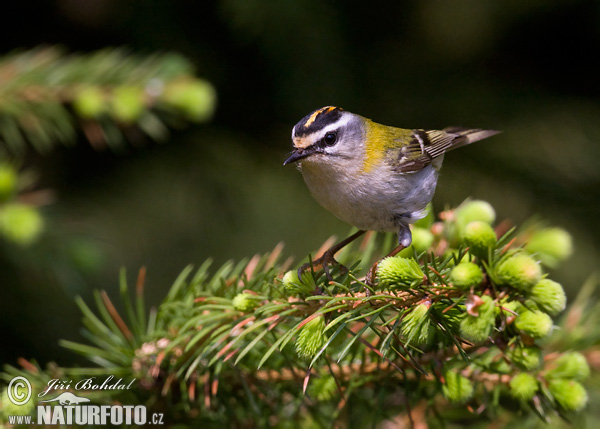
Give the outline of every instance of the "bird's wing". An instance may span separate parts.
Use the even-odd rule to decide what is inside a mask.
[[[424,130],[418,129],[412,131],[409,143],[396,151],[395,158],[392,162],[395,170],[401,173],[410,173],[419,171],[428,165],[437,157],[452,149],[460,147],[491,136],[498,133],[497,131],[476,129],[466,129],[454,127],[443,130]]]
[[[419,171],[432,162],[434,158],[442,154],[451,147],[453,142],[458,136],[456,134],[433,130],[413,130],[410,139],[409,143],[401,147],[395,154],[395,160],[393,160],[394,169],[401,173],[409,173]]]

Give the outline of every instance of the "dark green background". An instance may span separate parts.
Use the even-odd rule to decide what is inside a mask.
[[[82,138],[78,146],[56,150],[48,156],[29,155],[26,166],[40,171],[39,188],[54,188],[58,200],[42,210],[49,224],[41,242],[30,249],[0,248],[1,285],[0,320],[3,334],[0,361],[13,364],[19,356],[68,365],[76,359],[56,346],[59,338],[78,339],[79,315],[72,298],[78,294],[90,301],[92,288],[105,288],[117,302],[118,270],[125,266],[132,284],[139,266],[147,266],[147,300],[156,306],[183,267],[213,257],[216,264],[268,251],[280,241],[286,242],[285,254],[301,258],[331,235],[344,236],[350,229],[314,203],[295,168],[281,166],[291,148],[290,129],[304,114],[324,105],[336,105],[393,126],[439,128],[451,125],[499,129],[502,135],[447,155],[434,203],[438,211],[472,196],[491,201],[500,217],[519,223],[535,215],[571,231],[575,239],[575,256],[552,276],[564,284],[570,297],[597,268],[600,206],[600,89],[597,64],[600,47],[600,3],[596,1],[446,0],[418,0],[394,2],[225,0],[213,2],[170,1],[62,0],[45,2],[27,1],[3,4],[0,53],[47,44],[61,44],[71,51],[87,52],[109,46],[124,46],[137,53],[174,50],[185,55],[196,65],[198,74],[216,86],[219,98],[216,114],[211,123],[174,131],[171,139],[162,145],[149,141],[120,153],[93,151]]]

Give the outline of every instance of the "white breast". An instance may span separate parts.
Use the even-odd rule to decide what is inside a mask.
[[[434,194],[438,174],[436,169],[430,165],[418,172],[409,174],[398,174],[386,166],[363,173],[357,170],[352,172],[347,171],[347,162],[339,161],[330,157],[326,160],[319,156],[303,160],[300,168],[307,186],[314,197],[320,204],[342,220],[363,230],[387,231],[397,232],[402,224],[413,222],[424,215],[424,210]]]

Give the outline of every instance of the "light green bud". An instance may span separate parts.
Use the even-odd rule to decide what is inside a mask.
[[[555,360],[546,374],[546,378],[551,379],[573,379],[578,381],[582,381],[590,376],[590,368],[586,359],[581,353],[575,352],[566,352]]]
[[[568,258],[572,254],[573,248],[571,235],[566,231],[560,228],[545,228],[534,232],[525,247],[526,251],[535,255],[540,259],[542,263],[550,267],[556,267],[562,261]]]
[[[233,298],[232,303],[236,310],[244,312],[248,312],[254,310],[259,304],[260,298],[254,295],[247,293],[243,292],[238,294]]]
[[[404,258],[395,256],[383,259],[379,262],[377,272],[380,286],[386,288],[407,288],[411,286],[417,285],[423,282],[424,275],[418,263],[414,259]]]
[[[517,317],[515,321],[515,327],[524,333],[534,338],[541,338],[545,337],[551,333],[553,326],[553,322],[549,315],[541,311],[533,310],[523,310]]]
[[[483,274],[479,266],[471,262],[461,262],[452,269],[449,278],[451,284],[456,287],[467,290],[482,283],[483,279]]]
[[[531,370],[536,369],[540,366],[541,362],[541,350],[534,347],[525,346],[523,347],[516,347],[507,351],[507,355],[510,360],[516,365],[521,368],[527,370]]]
[[[496,269],[496,277],[498,282],[503,285],[512,287],[520,292],[529,292],[533,287],[541,278],[542,273],[540,265],[531,257],[523,253],[519,253],[504,260]]]
[[[16,170],[13,166],[4,163],[0,163],[0,202],[6,202],[16,194],[17,188],[18,178],[18,174]]]
[[[460,333],[466,340],[477,343],[486,341],[491,334],[495,323],[495,306],[491,297],[485,295],[480,298],[484,301],[477,309],[478,315],[474,316],[467,313],[460,323]]]
[[[487,258],[489,248],[495,247],[497,240],[496,234],[493,229],[488,223],[481,221],[473,221],[466,225],[463,230],[462,236],[464,243],[468,246],[471,253],[483,259]]]
[[[542,311],[539,306],[534,300],[530,299],[526,299],[523,304],[520,312],[528,310]]]
[[[0,208],[0,230],[7,239],[21,245],[25,246],[34,242],[40,235],[44,227],[44,222],[42,217],[36,209],[30,206],[18,203],[7,204]]]
[[[115,88],[112,94],[111,103],[111,112],[115,118],[125,123],[133,123],[141,116],[145,109],[144,92],[143,88],[132,86],[123,86]]]
[[[324,335],[325,321],[323,316],[317,316],[305,324],[300,330],[300,332],[296,340],[295,345],[296,352],[300,358],[307,359],[307,360],[311,359],[316,355],[326,342],[326,336]]]
[[[586,390],[579,382],[572,380],[551,380],[548,384],[548,389],[558,404],[564,409],[570,411],[579,411],[584,408],[588,400],[588,396]]]
[[[556,315],[564,310],[566,306],[566,296],[564,290],[560,284],[549,279],[542,279],[533,287],[530,294],[530,298],[538,305],[540,309],[551,315]]]
[[[213,86],[205,80],[198,79],[192,80],[184,80],[172,83],[165,90],[163,96],[163,100],[168,104],[183,111],[189,121],[202,122],[210,119],[214,111],[216,102],[216,92]]]
[[[297,270],[288,270],[284,275],[282,279],[282,282],[286,288],[290,284],[295,283],[300,281],[299,277],[298,276]]]
[[[283,275],[282,282],[283,286],[287,289],[291,289],[295,287],[296,284],[300,282],[300,280],[298,276],[297,271],[293,270],[290,270]]]
[[[427,229],[416,227],[412,228],[412,245],[418,254],[426,251],[430,249],[434,241],[434,237],[432,233]]]
[[[315,290],[316,286],[315,282],[311,274],[308,270],[302,273],[302,280],[299,280],[297,270],[290,270],[284,275],[282,279],[282,283],[285,289],[294,294],[301,293],[311,293]]]
[[[473,386],[470,380],[455,371],[448,371],[444,374],[445,382],[442,387],[443,394],[450,402],[459,403],[463,403],[469,400],[473,395]]]
[[[0,420],[4,420],[7,416],[16,415],[29,415],[34,413],[38,391],[34,385],[32,385],[32,389],[31,396],[30,400],[22,405],[18,405],[13,403],[9,398],[8,389],[3,390],[0,396],[0,402],[1,406],[0,411]],[[23,394],[22,390],[20,393]]]
[[[76,94],[73,103],[73,107],[76,113],[81,117],[85,119],[92,119],[97,118],[106,111],[106,102],[104,93],[99,88],[90,86],[83,89]]]
[[[406,339],[406,343],[419,345],[427,343],[433,334],[430,329],[430,320],[428,315],[429,305],[424,304],[420,304],[415,306],[406,314],[402,320],[401,329],[402,334]]]
[[[480,221],[491,224],[495,221],[496,216],[494,208],[486,201],[478,200],[474,200],[472,201],[468,201],[462,204],[456,209],[455,214],[456,222],[461,228],[474,221]]]
[[[515,398],[520,400],[527,401],[531,400],[538,390],[539,388],[538,382],[536,378],[530,374],[526,373],[521,373],[514,376],[511,380],[509,384],[510,390],[510,394]]]
[[[312,377],[308,389],[308,394],[319,401],[327,401],[332,399],[335,395],[337,391],[337,385],[333,376],[328,374],[320,377]]]

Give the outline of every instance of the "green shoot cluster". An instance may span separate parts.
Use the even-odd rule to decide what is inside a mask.
[[[133,127],[155,140],[164,140],[168,135],[168,125],[181,125],[187,122],[205,122],[211,118],[216,104],[216,91],[210,83],[195,76],[191,62],[174,52],[142,56],[116,48],[109,48],[86,54],[69,54],[55,45],[13,53],[0,58],[0,76],[16,77],[0,87],[3,125],[0,129],[0,140],[4,141],[6,153],[19,157],[28,145],[42,154],[58,144],[73,144],[80,130],[95,148],[119,148],[130,136]]]
[[[407,417],[416,408],[427,423],[485,423],[501,417],[503,422],[517,422],[535,415],[546,421],[583,410],[589,400],[585,384],[592,373],[586,357],[590,346],[600,341],[594,315],[600,310],[580,302],[561,323],[554,318],[566,309],[566,293],[548,270],[569,256],[572,247],[558,252],[552,237],[563,244],[571,239],[551,228],[517,230],[496,222],[495,210],[484,201],[467,201],[456,209],[441,213],[438,222],[431,217],[415,226],[417,240],[408,251],[380,261],[375,279],[365,278],[372,264],[390,251],[395,238],[390,235],[371,235],[336,255],[347,268],[329,266],[330,278],[318,266],[298,274],[297,268],[279,262],[281,247],[266,255],[237,263],[229,262],[209,275],[209,262],[201,266],[194,275],[189,267],[179,276],[158,309],[146,315],[138,283],[137,302],[131,302],[124,275],[121,290],[126,315],[120,316],[105,294],[96,294],[99,317],[79,299],[90,345],[64,341],[62,345],[100,365],[88,370],[94,374],[128,374],[140,381],[136,389],[98,401],[130,401],[132,397],[171,411],[168,422],[179,422],[184,411],[186,424],[225,424],[243,427],[284,426],[380,425],[384,415]],[[53,368],[47,371],[37,368],[26,373],[38,388],[52,378],[65,377],[76,379],[89,369]],[[11,367],[3,377],[8,380],[21,372]],[[384,405],[386,413],[372,413]],[[589,287],[582,294],[588,298],[592,293]],[[527,240],[537,236],[532,247]]]
[[[449,298],[444,310],[436,299],[406,310],[399,324],[399,331],[406,344],[418,346],[423,353],[447,346],[448,342],[434,343],[444,336],[434,326],[455,326],[454,338],[476,348],[484,345],[489,347],[499,341],[508,344],[502,351],[488,352],[486,357],[494,356],[485,368],[496,368],[489,373],[510,375],[506,387],[509,394],[525,403],[544,398],[543,403],[551,403],[559,409],[572,411],[581,409],[587,401],[585,390],[579,383],[589,375],[589,367],[581,354],[568,353],[560,356],[555,362],[543,360],[543,350],[535,341],[547,338],[554,332],[554,317],[566,308],[566,295],[561,285],[547,277],[544,267],[551,268],[570,256],[572,249],[570,236],[560,228],[545,228],[515,236],[514,230],[504,231],[493,228],[496,216],[491,205],[483,201],[467,201],[456,209],[442,214],[444,221],[429,224],[428,249],[420,253],[415,250],[420,246],[413,246],[412,252],[403,252],[401,257],[385,258],[379,265],[379,281],[375,288],[397,295],[399,291],[425,291],[433,289]],[[443,395],[452,402],[464,402],[471,398],[477,376],[469,379],[473,373],[469,364],[452,366],[453,370],[446,373]],[[422,224],[414,228],[421,236],[424,229]],[[558,392],[561,387],[572,393]]]
[[[165,53],[141,56],[119,48],[109,48],[87,54],[68,54],[59,46],[46,46],[35,49],[16,51],[0,58],[0,76],[4,76],[0,89],[2,124],[0,131],[0,240],[25,247],[36,243],[46,228],[40,209],[50,201],[48,190],[32,190],[35,181],[31,172],[21,170],[20,166],[30,147],[43,155],[59,144],[74,144],[80,136],[85,136],[91,145],[98,149],[106,148],[119,149],[129,137],[139,141],[140,132],[155,140],[163,140],[169,135],[168,126],[181,126],[187,122],[205,122],[211,118],[216,104],[216,91],[210,83],[195,76],[191,62],[176,53]]]

